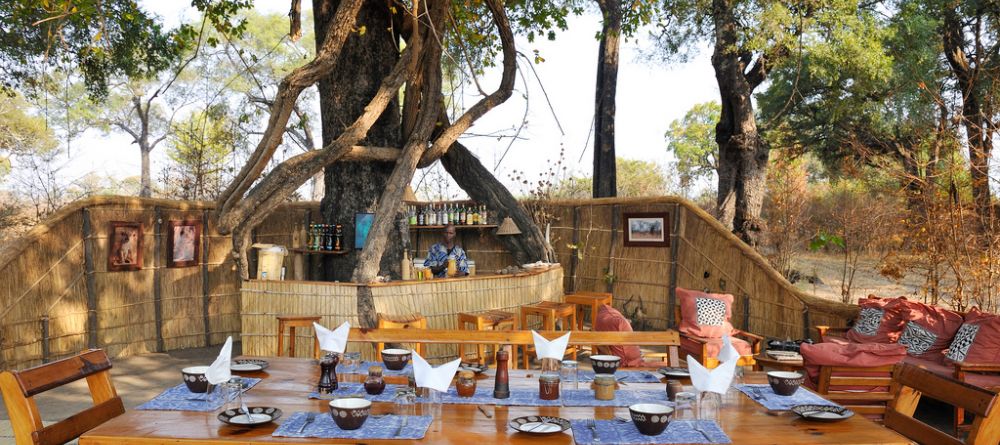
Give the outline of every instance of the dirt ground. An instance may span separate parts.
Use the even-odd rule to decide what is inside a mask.
[[[843,256],[806,252],[794,257],[792,269],[800,272],[801,278],[794,284],[798,289],[821,298],[837,301],[841,301],[841,284],[844,280],[843,275]],[[881,275],[876,267],[878,262],[876,257],[862,257],[855,275],[850,294],[850,303],[856,303],[859,298],[863,298],[871,294],[886,297],[904,296],[922,301],[923,277],[913,273],[909,274],[902,280],[897,282]],[[814,276],[820,279],[815,283],[810,283],[808,278]]]

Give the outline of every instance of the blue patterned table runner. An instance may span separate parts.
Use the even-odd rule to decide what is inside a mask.
[[[190,392],[185,384],[182,383],[163,392],[144,404],[137,406],[136,410],[159,410],[182,411],[193,411],[206,412],[218,410],[225,402],[221,394],[221,386],[216,385],[211,394]],[[248,390],[261,381],[260,378],[245,378],[243,380],[246,386],[244,392]]]
[[[614,374],[616,379],[620,382],[631,383],[657,383],[661,382],[661,376],[660,374],[648,371],[624,370],[619,370]],[[581,382],[592,382],[596,374],[593,371],[585,370],[581,370],[577,372]]]
[[[744,384],[735,386],[736,388],[767,409],[776,411],[783,410],[788,410],[795,406],[802,405],[815,405],[840,406],[800,386],[792,396],[784,396],[778,395],[771,389],[770,385],[764,384]]]
[[[709,420],[671,420],[665,431],[657,436],[642,435],[631,421],[625,422],[617,420],[571,420],[571,426],[576,444],[580,445],[647,444],[724,444],[731,443],[730,439],[716,422]],[[595,429],[599,440],[595,441],[594,436]],[[704,434],[696,429],[696,422],[698,427]],[[595,428],[590,427],[592,421]]]
[[[374,416],[369,416],[361,428],[354,430],[343,430],[338,427],[328,412],[317,413],[315,420],[304,428],[300,434],[299,430],[306,422],[307,412],[295,412],[284,421],[271,435],[277,437],[359,439],[385,439],[418,440],[423,438],[432,420],[431,416],[400,416],[396,415]],[[406,425],[400,430],[403,421],[403,417],[407,417]],[[398,436],[394,435],[397,431],[401,432]]]

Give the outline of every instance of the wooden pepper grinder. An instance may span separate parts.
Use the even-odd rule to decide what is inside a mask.
[[[338,389],[339,385],[336,372],[336,367],[339,361],[339,355],[335,353],[328,353],[320,362],[320,366],[321,370],[320,375],[320,380],[318,384],[318,392],[324,394],[329,394]]]
[[[509,382],[509,378],[507,364],[509,358],[509,354],[505,349],[501,348],[496,352],[496,369],[495,386],[493,394],[493,397],[499,399],[506,399],[510,397]]]

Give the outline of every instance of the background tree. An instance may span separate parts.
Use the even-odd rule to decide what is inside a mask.
[[[718,174],[718,146],[714,138],[714,127],[719,120],[721,107],[717,102],[705,102],[693,106],[682,119],[672,121],[666,134],[666,138],[668,142],[667,150],[673,153],[677,160],[680,186],[682,190],[688,190],[693,183],[701,179],[710,179],[713,174]]]
[[[661,166],[653,162],[631,159],[627,159],[618,157],[617,162],[619,196],[626,197],[641,197],[662,196],[670,194],[677,189],[668,181],[667,175]],[[590,197],[593,189],[593,178],[585,176],[571,176],[560,180],[554,185],[550,198],[558,199],[586,199]]]
[[[214,200],[222,190],[231,175],[227,175],[227,163],[235,148],[244,145],[242,137],[226,114],[224,107],[217,106],[205,111],[191,114],[180,122],[175,124],[168,142],[167,156],[174,162],[164,173],[165,185],[175,190],[174,197],[187,200]]]

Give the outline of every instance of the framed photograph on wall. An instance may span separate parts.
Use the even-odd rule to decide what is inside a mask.
[[[134,222],[111,221],[109,225],[109,240],[108,261],[107,265],[108,271],[126,271],[141,270],[142,266],[143,232],[142,223]]]
[[[202,224],[201,220],[188,220],[178,221],[172,220],[168,221],[167,236],[167,267],[172,268],[195,266],[200,263]]]
[[[669,247],[669,229],[670,225],[669,214],[666,212],[651,212],[649,213],[623,213],[624,229],[624,245],[628,247]]]
[[[356,213],[355,217],[354,248],[356,250],[361,250],[363,247],[374,221],[375,213]]]

